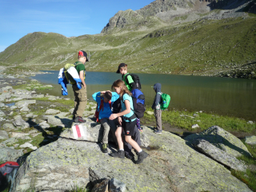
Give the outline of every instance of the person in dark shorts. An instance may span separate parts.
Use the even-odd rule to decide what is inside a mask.
[[[134,163],[138,164],[143,162],[143,160],[149,155],[144,151],[143,151],[136,141],[135,142],[132,138],[133,133],[134,135],[134,131],[136,123],[136,117],[133,111],[133,105],[132,94],[127,88],[122,80],[117,80],[112,84],[112,89],[115,89],[115,92],[119,94],[121,103],[121,112],[117,113],[112,113],[110,117],[108,118],[111,120],[118,118],[119,124],[123,126],[118,127],[115,133],[118,144],[119,150],[116,152],[110,154],[112,157],[125,158],[124,145],[122,138],[122,132],[124,129],[125,137],[125,141],[131,145],[136,151],[138,155],[138,160]]]

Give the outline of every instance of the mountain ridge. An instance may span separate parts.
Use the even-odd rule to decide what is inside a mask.
[[[256,78],[255,74],[256,70],[255,64],[256,58],[253,52],[256,47],[255,4],[255,0],[232,1],[228,0],[218,1],[211,1],[185,0],[181,1],[171,0],[157,0],[137,11],[130,10],[120,11],[111,18],[100,34],[92,35],[85,35],[68,38],[60,34],[52,33],[37,32],[31,33],[23,37],[18,41],[10,46],[4,51],[0,53],[0,65],[15,68],[11,73],[15,73],[21,69],[31,68],[31,70],[57,70],[63,66],[66,62],[73,62],[77,59],[76,56],[78,50],[83,49],[88,52],[91,61],[85,64],[88,71],[114,71],[119,63],[124,62],[128,64],[130,72],[176,74],[191,75],[226,76],[248,78]]]

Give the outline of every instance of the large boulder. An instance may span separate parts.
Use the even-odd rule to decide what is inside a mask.
[[[144,127],[143,134],[147,135],[150,142],[148,148],[144,149],[150,156],[144,160],[142,164],[137,165],[128,159],[122,159],[110,157],[109,155],[101,152],[100,147],[97,143],[83,140],[75,140],[71,138],[60,138],[56,141],[40,148],[30,154],[20,168],[17,175],[14,186],[14,191],[25,191],[29,189],[36,191],[66,191],[73,190],[78,187],[83,189],[90,181],[90,169],[99,178],[112,180],[114,178],[126,184],[126,191],[160,191],[164,192],[177,191],[184,191],[188,192],[201,191],[251,191],[246,184],[236,178],[222,165],[189,147],[183,139],[173,134],[163,131],[162,135],[155,135],[151,129]],[[110,150],[114,150],[111,146]]]
[[[71,128],[66,129],[62,132],[60,136],[64,138],[68,138],[70,139],[87,141],[94,142],[100,142],[102,139],[103,133],[103,129],[101,126],[101,124],[96,123],[88,118],[85,120],[88,122],[79,124],[73,123],[71,127]],[[141,146],[143,147],[147,147],[149,144],[149,140],[146,134],[141,133],[140,136],[141,142]],[[109,137],[109,141],[111,142],[115,142],[114,137],[114,132],[112,132],[110,131]],[[77,130],[78,128],[81,136],[79,138],[77,135]]]
[[[237,157],[244,155],[247,156],[251,156],[251,155],[247,148],[240,139],[239,139],[232,134],[226,131],[218,126],[213,126],[200,133],[192,134],[184,138],[186,140],[189,145],[194,146],[198,139],[202,139],[212,144],[218,148],[224,151],[228,154],[232,156]]]
[[[233,156],[230,155],[224,151],[218,148],[212,144],[207,141],[202,139],[199,139],[195,141],[194,147],[195,147],[200,151],[206,154],[218,162],[219,162],[233,169],[240,171],[246,171],[247,167],[244,162],[243,162],[239,160]]]

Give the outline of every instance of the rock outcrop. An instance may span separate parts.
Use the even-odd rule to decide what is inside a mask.
[[[248,15],[240,10],[244,10],[255,14],[255,3],[251,0],[236,1],[226,0],[219,1],[213,0],[189,0],[191,1],[183,0],[156,0],[148,5],[138,10],[134,11],[130,9],[125,11],[120,11],[117,13],[110,19],[108,24],[104,27],[101,33],[117,32],[124,28],[125,31],[138,30],[146,30],[153,27],[157,25],[164,25],[165,21],[166,23],[173,22],[176,18],[178,24],[179,23],[191,21],[198,19],[221,19],[233,17],[245,17]],[[210,15],[203,17],[199,15],[202,13],[210,12],[215,9],[221,9],[222,11],[218,12],[214,12]],[[178,17],[183,17],[187,19],[181,19]]]
[[[101,179],[105,178],[110,180],[114,178],[125,183],[127,191],[194,191],[251,191],[245,184],[234,177],[231,174],[224,166],[194,150],[186,144],[185,140],[171,133],[165,132],[161,135],[155,135],[151,129],[144,127],[143,133],[149,138],[150,144],[146,150],[150,155],[142,164],[138,165],[134,164],[131,160],[114,158],[101,152],[100,147],[97,143],[85,141],[64,138],[60,138],[56,141],[40,148],[30,154],[19,170],[16,180],[15,187],[15,191],[25,191],[28,189],[33,189],[37,191],[56,191],[71,190],[76,187],[83,188],[90,182],[90,169]],[[111,145],[108,152],[116,150]]]
[[[219,127],[214,126],[201,133],[188,136],[184,139],[171,133],[163,131],[163,135],[155,135],[150,127],[143,126],[144,130],[141,134],[141,142],[143,149],[150,155],[139,165],[128,159],[117,159],[101,152],[99,143],[101,135],[101,126],[92,120],[96,105],[88,101],[89,106],[84,114],[87,122],[79,125],[84,134],[78,138],[74,136],[71,118],[72,110],[63,113],[57,106],[60,102],[42,107],[40,101],[35,99],[43,97],[32,91],[23,91],[19,89],[14,89],[10,86],[5,87],[0,85],[1,99],[0,105],[2,113],[7,115],[0,116],[1,129],[0,134],[1,139],[0,148],[0,161],[18,161],[21,165],[14,183],[14,191],[71,191],[79,188],[83,189],[89,186],[94,190],[103,189],[126,191],[212,191],[251,191],[246,184],[234,177],[227,167],[245,172],[246,166],[235,158],[242,155],[251,155],[247,149],[239,139]],[[110,135],[109,154],[117,149]],[[42,96],[46,99],[53,101],[59,98],[49,95]],[[34,146],[34,138],[39,137],[41,141]],[[43,114],[38,115],[38,108]],[[20,110],[26,108],[30,111]]]
[[[191,146],[215,160],[226,166],[235,170],[244,171],[246,171],[247,168],[244,163],[236,158],[243,155],[247,156],[251,156],[250,152],[248,150],[244,144],[236,137],[228,132],[217,126],[213,126],[200,133],[187,136],[185,139],[188,143]]]

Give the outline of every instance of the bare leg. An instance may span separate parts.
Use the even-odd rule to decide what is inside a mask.
[[[119,150],[124,150],[124,144],[122,140],[121,133],[122,135],[122,127],[118,127],[116,130],[115,135],[117,139]]]
[[[130,137],[132,136],[126,135],[125,136],[125,141],[131,145],[137,152],[140,152],[142,150],[136,141],[135,141]]]

